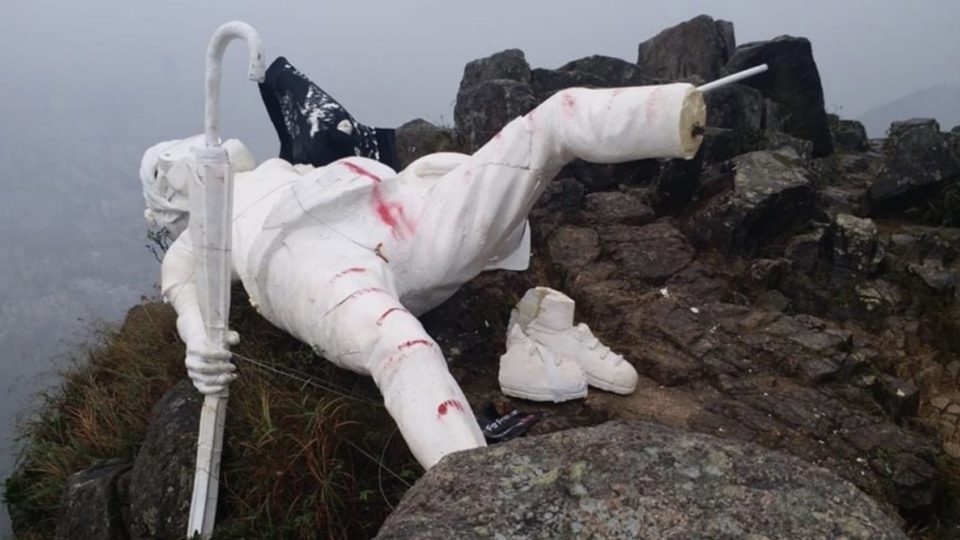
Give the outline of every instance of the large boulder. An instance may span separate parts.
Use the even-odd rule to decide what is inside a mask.
[[[718,78],[726,62],[734,50],[735,40],[733,24],[726,21],[716,20],[706,15],[700,15],[690,20],[667,29],[639,45],[637,64],[653,77],[665,81],[682,81],[703,82]]]
[[[540,68],[532,70],[532,87],[540,100],[545,99],[557,91],[571,87],[589,87],[604,88],[628,86],[642,86],[652,82],[637,65],[621,59],[598,55],[594,55],[570,62],[556,69],[546,69]]]
[[[766,63],[770,67],[767,72],[747,79],[743,83],[759,90],[765,98],[773,101],[776,119],[779,129],[789,134],[813,142],[813,157],[825,157],[833,152],[833,143],[824,106],[824,99],[820,76],[814,59],[810,42],[805,38],[782,36],[772,40],[744,44],[739,46],[728,61],[724,72],[731,73]]]
[[[130,463],[105,462],[75,473],[67,479],[60,505],[60,513],[55,536],[56,540],[125,540],[128,536],[123,520],[124,501],[119,493],[118,486],[123,476],[130,471]]]
[[[835,115],[828,115],[829,120],[833,137],[834,145],[836,149],[850,152],[866,152],[869,148],[869,139],[864,126],[861,122],[854,120],[841,119]]]
[[[880,215],[899,212],[924,203],[941,188],[946,179],[960,175],[960,162],[951,149],[949,135],[941,133],[938,121],[931,119],[915,119],[892,124],[884,148],[887,159],[886,166],[868,191],[872,214]]]
[[[727,183],[724,190],[700,204],[686,222],[686,230],[699,246],[713,248],[725,253],[750,254],[808,221],[814,212],[814,191],[806,170],[791,155],[764,151],[743,154],[732,160],[732,171],[713,183]]]
[[[751,444],[724,440],[644,422],[610,422],[599,426],[516,440],[498,446],[453,454],[445,458],[415,484],[381,528],[378,539],[517,538],[822,538],[897,539],[907,538],[867,495],[827,471],[798,459]]]
[[[762,149],[764,138],[764,99],[759,91],[746,85],[734,84],[714,90],[705,96],[707,107],[707,125],[732,130],[729,134],[705,138],[700,151],[705,162],[710,163],[722,162],[741,154]]]
[[[198,427],[203,398],[196,390],[188,379],[179,383],[169,390],[153,409],[145,439],[136,457],[130,478],[130,534],[132,539],[163,538],[181,538],[186,531],[194,476]]]
[[[461,144],[468,149],[476,149],[490,139],[510,121],[534,108],[538,102],[531,88],[531,71],[522,51],[515,49],[510,49],[482,59],[475,60],[467,64],[458,92],[454,112],[455,128]]]

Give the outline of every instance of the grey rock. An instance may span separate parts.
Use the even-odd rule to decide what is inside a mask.
[[[956,283],[956,277],[954,273],[944,268],[942,261],[938,259],[925,259],[922,264],[910,263],[908,267],[911,273],[921,278],[927,286],[936,291],[945,292],[950,292],[954,290]]]
[[[507,49],[485,58],[477,59],[470,62],[465,66],[460,88],[462,89],[475,86],[485,81],[503,79],[529,83],[531,79],[531,69],[522,50],[518,49]]]
[[[577,210],[583,207],[585,193],[585,189],[582,183],[571,177],[560,177],[552,181],[547,187],[537,202],[537,207],[541,209],[566,210]]]
[[[607,191],[616,189],[620,186],[630,186],[641,185],[654,178],[660,171],[658,160],[642,160],[613,164],[596,164],[580,160],[576,160],[563,169],[559,176],[571,176],[577,179],[585,188],[587,192]]]
[[[788,274],[791,269],[791,262],[786,259],[754,259],[748,266],[747,274],[753,282],[767,288],[776,289]]]
[[[552,233],[547,241],[550,257],[568,277],[573,278],[598,257],[601,249],[598,233],[593,229],[569,226],[562,226]]]
[[[911,382],[902,380],[891,376],[884,376],[873,386],[873,393],[878,402],[892,415],[897,418],[915,417],[918,413],[921,399],[919,388]]]
[[[431,153],[455,150],[454,136],[451,130],[442,128],[422,119],[416,119],[402,125],[396,129],[396,145],[401,168],[405,167],[418,158]]]
[[[733,132],[719,136],[707,137],[702,144],[701,152],[706,163],[715,163],[725,161],[741,154],[762,149],[764,138],[764,99],[758,90],[741,84],[734,84],[713,91],[705,95],[707,107],[707,125],[731,130]]]
[[[55,536],[56,540],[123,540],[128,538],[126,527],[123,521],[123,507],[125,502],[118,494],[118,483],[120,478],[130,471],[130,463],[106,462],[72,474],[67,480],[60,504],[60,513]]]
[[[907,538],[870,498],[844,480],[795,458],[750,444],[719,439],[643,422],[609,422],[601,426],[521,439],[493,447],[456,453],[445,458],[413,486],[380,530],[379,539],[516,538],[668,538],[673,537],[710,538],[831,538],[895,539]]]
[[[804,38],[782,36],[771,40],[740,45],[733,54],[724,69],[725,73],[731,73],[765,63],[770,67],[767,72],[748,79],[742,83],[759,90],[763,96],[774,101],[778,126],[767,124],[767,129],[777,129],[795,137],[813,142],[813,157],[825,157],[833,152],[832,136],[828,125],[820,76],[814,59],[810,42]]]
[[[872,213],[882,215],[901,212],[913,206],[922,205],[933,195],[937,193],[943,181],[960,173],[960,162],[951,150],[947,135],[940,132],[939,124],[933,119],[915,119],[892,124],[884,148],[887,158],[886,166],[868,190]]]
[[[599,192],[586,195],[586,211],[589,220],[599,223],[617,223],[629,225],[643,225],[653,221],[655,215],[653,210],[643,202],[639,196],[630,192]]]
[[[507,123],[535,108],[538,102],[528,84],[511,80],[498,79],[484,81],[466,90],[462,89],[458,94],[455,110],[455,122],[458,141],[468,149],[477,149],[496,135]]]
[[[699,153],[694,159],[688,160],[675,159],[666,162],[653,182],[652,186],[653,192],[652,202],[657,214],[678,215],[682,213],[697,193],[701,186],[701,177],[705,153]]]
[[[637,65],[621,59],[604,56],[595,55],[570,62],[556,69],[544,69],[540,68],[532,70],[531,83],[534,91],[540,100],[545,99],[557,91],[572,87],[584,87],[607,88],[629,86],[643,86],[653,82]]]
[[[654,77],[666,81],[685,81],[704,82],[718,78],[724,65],[732,54],[735,43],[733,24],[725,21],[716,21],[708,15],[701,15],[667,29],[639,45],[637,64]]]
[[[858,273],[870,275],[876,274],[884,258],[884,249],[879,239],[877,227],[873,220],[841,213],[837,215],[834,222],[833,237],[833,264],[838,267]]]
[[[501,128],[516,117],[524,114],[536,106],[537,102],[530,87],[531,72],[522,50],[510,49],[482,59],[475,60],[467,64],[460,84],[454,109],[455,130],[462,144],[471,149],[477,148],[494,136]]]
[[[806,160],[811,158],[813,154],[813,143],[808,140],[798,138],[779,131],[768,131],[765,135],[763,146],[766,150],[786,152],[791,153],[800,159]]]
[[[850,152],[866,152],[869,148],[869,144],[868,139],[864,125],[860,121],[841,119],[838,118],[831,123],[834,145],[836,149]]]
[[[631,279],[654,284],[661,284],[668,278],[689,265],[693,259],[694,251],[680,231],[668,222],[658,222],[640,227],[620,226],[609,226],[601,229],[600,239],[605,250],[617,264],[621,274]]]
[[[130,533],[132,539],[163,538],[181,538],[185,534],[192,490],[196,453],[196,445],[202,398],[188,379],[179,383],[169,390],[153,409],[145,439],[136,457],[130,478]]]
[[[686,221],[685,229],[698,245],[729,253],[750,254],[784,234],[792,231],[808,221],[813,214],[814,192],[806,170],[795,160],[781,154],[761,151],[739,156],[732,161],[733,170],[728,176],[728,185],[722,192],[704,201]]]
[[[784,256],[792,262],[794,268],[803,273],[808,274],[816,270],[820,262],[827,258],[826,251],[827,244],[825,240],[826,237],[823,229],[818,229],[813,232],[795,236],[788,241],[784,251]]]

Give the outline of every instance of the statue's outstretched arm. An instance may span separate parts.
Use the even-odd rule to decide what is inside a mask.
[[[220,393],[235,377],[235,366],[229,362],[230,354],[226,349],[211,346],[207,339],[199,306],[196,283],[196,268],[193,249],[189,234],[181,234],[170,247],[163,260],[161,272],[161,289],[165,300],[171,304],[177,313],[177,329],[182,341],[186,344],[186,355],[185,362],[188,373],[199,391],[206,394]],[[239,339],[235,334],[231,334],[230,342],[235,342]]]

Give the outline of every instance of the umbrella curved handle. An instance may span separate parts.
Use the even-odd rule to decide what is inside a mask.
[[[222,61],[225,50],[229,43],[235,39],[240,39],[246,42],[249,56],[248,79],[258,82],[263,82],[265,71],[265,63],[261,39],[257,31],[249,24],[239,21],[234,21],[223,24],[215,31],[209,43],[206,55],[205,125],[206,147],[220,146],[219,125],[219,108]]]

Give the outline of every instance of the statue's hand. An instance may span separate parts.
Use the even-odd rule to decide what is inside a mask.
[[[231,354],[228,350],[212,346],[206,342],[195,346],[188,346],[185,363],[189,376],[198,390],[204,394],[217,394],[226,390],[228,386],[236,377],[236,366],[229,361]],[[233,344],[240,339],[234,332],[227,340]]]

